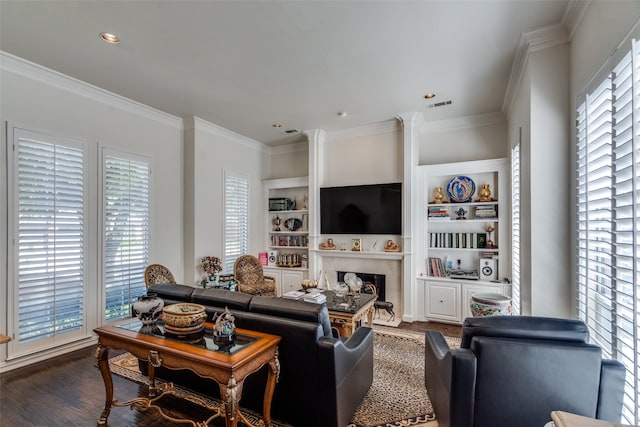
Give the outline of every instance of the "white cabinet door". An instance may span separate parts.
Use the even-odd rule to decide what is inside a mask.
[[[463,295],[462,306],[463,316],[462,320],[467,317],[471,317],[472,315],[470,308],[471,297],[474,293],[481,292],[497,293],[502,294],[503,292],[503,285],[497,285],[464,284],[463,289]]]
[[[295,270],[281,270],[281,286],[279,286],[283,294],[289,291],[296,291],[301,289],[302,280],[304,279],[304,275],[303,271]]]
[[[425,304],[425,318],[433,320],[441,320],[458,323],[461,323],[460,297],[461,287],[460,283],[446,283],[432,282],[426,281]]]

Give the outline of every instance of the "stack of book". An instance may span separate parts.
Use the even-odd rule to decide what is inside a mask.
[[[326,302],[326,297],[323,293],[317,292],[315,293],[308,293],[303,297],[303,301],[315,303],[320,304]]]
[[[302,291],[288,291],[282,295],[282,298],[289,299],[297,300],[301,299],[307,295],[306,292]]]
[[[429,207],[428,208],[428,216],[429,220],[450,220],[450,218],[449,213],[447,208],[443,206],[431,206]]]
[[[475,211],[475,215],[476,219],[496,219],[497,217],[496,205],[477,205]]]
[[[428,275],[436,277],[446,277],[446,273],[441,259],[436,257],[429,257],[428,264]]]

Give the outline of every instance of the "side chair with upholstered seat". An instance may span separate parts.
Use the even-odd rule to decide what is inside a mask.
[[[235,260],[234,265],[234,277],[237,284],[237,291],[254,295],[271,296],[277,296],[276,281],[274,277],[264,275],[262,266],[257,258],[251,255],[242,255]]]
[[[161,283],[166,283],[175,284],[176,282],[174,277],[170,270],[166,267],[162,265],[158,264],[151,264],[146,267],[144,275],[146,287],[149,288],[150,284]]]

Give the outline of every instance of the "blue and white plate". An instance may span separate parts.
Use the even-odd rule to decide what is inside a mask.
[[[470,178],[466,176],[457,176],[450,180],[450,182],[448,183],[446,191],[448,196],[452,202],[462,203],[471,201],[472,198],[475,192],[476,187],[474,181]]]

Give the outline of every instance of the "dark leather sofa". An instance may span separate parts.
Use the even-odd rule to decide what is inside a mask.
[[[333,337],[326,305],[302,302],[273,297],[257,296],[219,289],[200,289],[188,286],[171,284],[154,284],[149,287],[148,292],[154,292],[165,301],[166,305],[178,302],[191,302],[205,305],[209,320],[227,306],[234,316],[236,327],[278,335],[282,338],[279,347],[280,375],[272,401],[271,418],[299,427],[343,427],[349,423],[356,409],[368,391],[373,381],[373,334],[370,328],[360,328],[346,341]],[[246,378],[240,405],[262,413],[262,403],[267,371],[266,367]],[[188,371],[174,371],[159,369],[157,376],[191,388],[215,397],[219,396],[217,386],[209,380],[200,378]]]
[[[623,365],[616,361],[602,359],[601,348],[588,343],[588,330],[583,322],[576,320],[520,316],[466,318],[463,326],[460,349],[450,349],[441,332],[426,331],[425,364],[425,384],[440,427],[541,427],[551,420],[550,411],[559,410],[608,421],[619,422],[621,417],[625,371]]]

